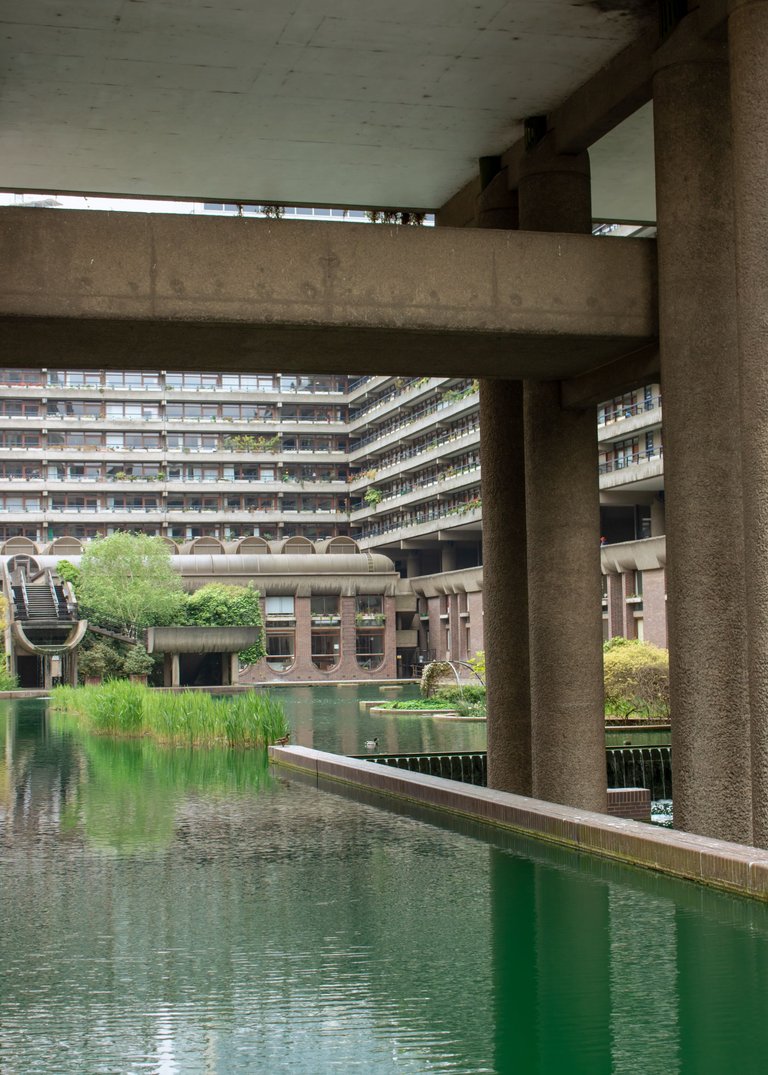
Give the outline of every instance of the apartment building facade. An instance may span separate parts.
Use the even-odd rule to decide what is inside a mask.
[[[122,529],[160,535],[181,552],[229,553],[247,540],[262,539],[271,550],[314,544],[347,536],[360,551],[388,555],[413,600],[401,600],[387,646],[398,651],[366,664],[406,675],[435,656],[464,662],[482,647],[482,507],[477,383],[468,378],[366,377],[74,370],[20,367],[0,371],[0,550],[24,537],[39,553],[65,537],[84,541]],[[604,613],[606,636],[619,633],[665,644],[663,537],[649,560],[646,543],[663,535],[663,455],[659,388],[650,385],[600,406],[597,419],[603,533]],[[292,649],[271,654],[270,676],[312,678],[312,642],[293,637]],[[311,603],[299,619],[311,634]],[[314,669],[324,675],[336,668],[328,658]]]

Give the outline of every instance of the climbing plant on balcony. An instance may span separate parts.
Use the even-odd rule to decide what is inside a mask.
[[[272,437],[255,436],[248,434],[236,434],[225,437],[223,443],[225,449],[234,451],[251,452],[269,452],[274,453],[279,450],[281,440],[279,434]]]
[[[368,488],[363,496],[363,500],[369,507],[375,507],[380,503],[383,498],[382,491],[372,486]]]

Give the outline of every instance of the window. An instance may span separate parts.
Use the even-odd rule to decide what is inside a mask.
[[[86,417],[94,419],[101,417],[101,405],[100,401],[78,400],[47,401],[47,417],[52,418],[73,418]]]
[[[39,416],[40,410],[38,403],[25,400],[4,400],[0,402],[0,415],[11,418],[22,417],[35,417]]]
[[[24,369],[4,369],[0,371],[0,385],[8,387],[35,386],[40,386],[44,384],[44,379],[42,371],[38,370]]]
[[[40,498],[36,496],[17,496],[10,494],[0,496],[0,511],[9,513],[20,514],[24,512],[40,511]]]
[[[265,598],[265,609],[267,617],[290,618],[294,617],[294,596],[275,596]]]
[[[356,655],[358,666],[371,672],[380,667],[384,659],[384,632],[380,631],[372,632],[364,632],[358,631],[356,638]]]
[[[340,599],[338,595],[316,595],[311,597],[311,615],[313,620],[318,619],[328,620],[328,622],[338,622],[339,616],[339,607]]]
[[[101,383],[101,373],[98,371],[59,371],[51,370],[48,374],[48,384],[52,387],[75,387],[79,388],[90,387],[100,387]]]
[[[357,613],[365,615],[374,615],[383,613],[383,595],[358,595],[356,599],[356,609]]]
[[[0,465],[0,475],[7,480],[13,481],[22,480],[20,481],[40,480],[42,476],[42,471],[40,466],[33,464],[27,464],[12,462],[8,462]]]
[[[0,433],[0,446],[11,448],[38,448],[41,444],[41,438],[39,433],[26,433],[11,431],[5,431]]]
[[[266,661],[271,670],[279,672],[286,671],[294,664],[295,637],[293,632],[277,633],[268,630],[266,640]]]
[[[311,659],[315,667],[324,672],[330,672],[338,665],[340,658],[340,632],[336,630],[317,631],[313,630],[311,634]]]
[[[150,389],[160,389],[160,376],[155,373],[136,371],[114,371],[108,370],[105,375],[105,385],[110,388],[135,390]]]

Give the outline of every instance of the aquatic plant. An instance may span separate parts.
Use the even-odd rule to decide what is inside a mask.
[[[265,746],[289,734],[289,727],[283,707],[267,693],[255,691],[218,698],[203,692],[186,691],[177,693],[158,692],[137,683],[116,680],[100,685],[80,688],[56,687],[52,693],[51,708],[54,714],[64,712],[78,719],[78,726],[93,733],[120,736],[148,736],[162,743],[196,746],[226,743],[230,746]]]
[[[458,713],[462,716],[486,718],[486,690],[482,686],[470,684],[459,687],[440,690],[430,697],[408,700],[396,700],[383,703],[380,708],[399,711],[423,711],[444,710]]]

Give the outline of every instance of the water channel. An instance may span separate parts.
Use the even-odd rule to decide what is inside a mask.
[[[431,813],[393,806],[365,795],[306,783],[285,771],[269,769],[256,752],[164,750],[141,741],[118,742],[59,733],[40,702],[11,702],[0,708],[0,960],[0,1071],[5,1075],[92,1075],[143,1072],[171,1075],[292,1072],[591,1073],[764,1072],[768,1043],[768,907]],[[403,735],[422,736],[421,749],[447,749],[441,728],[420,724]],[[461,749],[477,749],[477,726],[466,725]],[[322,707],[318,704],[315,746],[324,746]],[[362,717],[361,741],[370,734],[367,720],[381,727],[381,718]],[[309,734],[297,710],[296,741]]]

